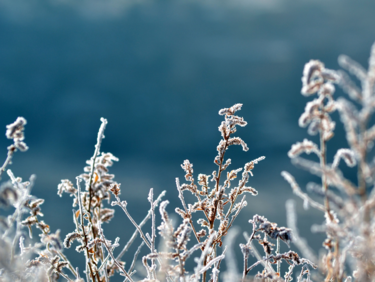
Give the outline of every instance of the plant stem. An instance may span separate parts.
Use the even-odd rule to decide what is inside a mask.
[[[280,239],[281,238],[277,237],[277,242],[276,255],[279,255],[280,253]],[[281,260],[278,260],[277,263],[277,272],[279,275],[280,278],[281,276],[281,272],[280,268],[281,264]]]
[[[1,178],[1,177],[6,168],[11,162],[13,155],[16,150],[16,147],[12,145],[8,147],[8,150],[7,157],[3,165],[0,169],[0,180]]]
[[[361,122],[360,127],[360,134],[362,137],[362,145],[360,149],[360,159],[358,165],[358,193],[361,197],[363,204],[367,200],[366,189],[366,181],[364,175],[364,169],[366,164],[367,152],[367,143],[365,142],[367,122],[367,118]]]
[[[322,187],[324,194],[324,204],[327,215],[331,221],[332,219],[333,221],[333,217],[330,212],[329,201],[327,194],[328,188],[327,179],[325,171],[326,169],[326,140],[324,140],[324,134],[321,129],[320,136],[320,165],[322,169]]]
[[[86,264],[89,268],[91,277],[93,281],[94,282],[95,282],[95,278],[91,265],[89,254],[87,246],[88,242],[88,240],[87,236],[85,232],[84,219],[83,208],[81,200],[81,193],[80,182],[81,180],[78,176],[77,178],[78,200],[80,211],[81,227],[83,234],[85,246],[85,250]]]

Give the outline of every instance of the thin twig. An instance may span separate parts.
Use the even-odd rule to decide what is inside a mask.
[[[179,178],[176,178],[176,184],[179,195],[179,198],[182,204],[186,214],[189,214],[189,211],[186,205],[185,200],[183,194],[183,193],[181,190],[180,181],[179,183]],[[198,236],[190,214],[189,223],[192,228],[193,232],[198,243],[200,243],[200,239],[199,236]],[[198,194],[196,195],[200,203],[201,201],[199,196]],[[208,217],[205,210],[204,212],[207,219]]]
[[[151,219],[152,217],[151,224],[151,241],[150,239],[151,245],[151,253],[155,253],[155,240],[156,236],[155,231],[155,208],[153,199],[154,195],[153,192],[153,188],[150,189],[150,190],[148,199],[150,203]],[[156,276],[155,271],[156,268],[155,263],[155,259],[151,259],[151,266],[152,272],[151,270],[152,277],[150,278],[155,279]]]
[[[1,178],[1,177],[6,168],[11,162],[14,152],[17,150],[16,147],[11,145],[11,146],[8,147],[8,150],[7,157],[4,163],[0,169],[0,180]]]
[[[143,247],[144,243],[143,240],[139,246],[138,246],[137,250],[134,255],[133,260],[129,268],[128,273],[132,273],[135,266],[136,261],[138,256],[140,252],[142,247]]]
[[[121,202],[119,197],[115,195],[117,202],[112,202],[115,203],[117,205],[119,205],[123,210],[129,219],[135,227],[143,240],[146,244],[149,249],[151,250],[151,245],[149,241],[146,237],[138,224],[137,224],[128,211],[126,207],[127,204],[126,201]]]
[[[108,123],[106,119],[102,118],[100,119],[102,123],[99,129],[97,138],[97,142],[95,146],[95,149],[93,157],[90,159],[92,160],[90,173],[90,177],[86,190],[89,191],[89,198],[90,198],[89,202],[89,206],[88,210],[90,213],[91,207],[91,201],[92,193],[91,189],[93,178],[95,165],[96,159],[99,154],[102,140],[104,137],[104,131],[107,124]]]
[[[277,242],[276,255],[279,255],[280,253],[280,239],[281,238],[277,237]],[[278,260],[277,263],[277,272],[280,276],[281,274],[280,270],[281,264],[281,260]]]
[[[116,259],[119,260],[121,259],[123,255],[124,255],[136,238],[138,233],[138,229],[136,229],[131,237],[120,253],[117,257]],[[146,216],[141,222],[139,225],[140,229],[151,217],[151,210],[149,210]],[[154,202],[154,207],[157,207],[162,198],[166,193],[166,191],[163,191]]]
[[[102,232],[102,230],[100,227],[99,232],[100,238],[102,239],[101,242],[105,247],[108,253],[111,257],[114,263],[123,273],[129,280],[129,281],[134,282],[130,275],[128,273],[116,259],[113,254],[111,249],[107,244],[106,240]]]
[[[88,248],[87,249],[88,239],[85,230],[84,221],[84,217],[83,208],[81,200],[81,193],[80,182],[83,180],[79,177],[77,177],[77,180],[78,200],[80,211],[81,229],[83,234],[85,247],[84,246],[85,251],[86,265],[86,277],[88,282],[89,282],[89,279],[87,271],[87,267],[89,267],[90,273],[93,281],[95,281],[95,277],[91,266],[89,255]]]
[[[289,173],[285,171],[284,170],[281,174],[284,178],[290,185],[292,188],[294,193],[298,196],[305,201],[306,201],[310,204],[309,205],[315,208],[324,212],[325,211],[325,207],[319,203],[311,199],[307,194],[302,192],[299,186],[292,175]]]
[[[221,255],[216,257],[207,263],[205,267],[203,267],[200,271],[201,275],[204,271],[205,272],[210,269],[213,264],[218,262],[225,258],[225,255],[223,254]]]

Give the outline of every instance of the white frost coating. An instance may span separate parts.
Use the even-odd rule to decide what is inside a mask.
[[[354,152],[352,150],[348,149],[339,149],[336,154],[335,153],[334,160],[332,166],[334,168],[336,168],[338,166],[340,159],[343,159],[345,162],[349,167],[353,167],[356,165],[356,161]]]
[[[299,142],[293,145],[288,153],[288,155],[290,158],[294,158],[303,153],[310,154],[310,153],[314,153],[318,155],[319,157],[319,150],[316,144],[311,141],[307,139],[304,139],[303,142]]]
[[[232,228],[228,233],[223,243],[226,246],[227,250],[225,259],[227,266],[227,270],[225,274],[224,279],[226,281],[239,281],[237,264],[235,255],[233,249],[233,245],[237,236],[239,232],[240,231],[236,228]]]
[[[195,281],[199,281],[200,279],[200,272],[203,267],[204,267],[203,264],[206,257],[211,252],[212,248],[210,247],[217,236],[217,232],[216,231],[212,233],[208,239],[203,252],[201,254],[200,258],[195,258],[194,260],[197,264],[196,268],[194,269],[195,273]]]
[[[357,62],[352,59],[346,55],[340,55],[338,59],[338,62],[340,66],[348,71],[359,79],[362,83],[366,80],[367,76],[367,73],[365,69]]]
[[[322,70],[324,69],[324,64],[321,62],[317,60],[310,60],[304,67],[302,81],[303,86],[301,92],[304,96],[308,96],[312,94],[313,94],[319,90],[320,86],[323,82]]]

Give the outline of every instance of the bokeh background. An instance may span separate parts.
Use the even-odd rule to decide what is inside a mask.
[[[319,59],[332,69],[338,69],[337,56],[345,53],[366,67],[371,46],[375,39],[375,1],[323,0],[230,0],[203,1],[185,0],[134,1],[130,0],[0,0],[0,127],[10,124],[20,115],[28,120],[25,133],[29,151],[16,154],[11,168],[16,175],[26,179],[32,174],[38,175],[33,194],[46,200],[43,209],[46,221],[52,230],[61,229],[62,237],[73,230],[71,198],[65,195],[61,198],[56,194],[60,179],[70,179],[73,183],[93,153],[101,116],[109,120],[101,150],[111,152],[121,160],[110,170],[122,185],[122,198],[128,201],[130,211],[138,222],[144,217],[148,208],[147,196],[149,188],[153,187],[156,193],[166,190],[170,214],[179,204],[174,177],[184,178],[180,165],[186,158],[192,162],[196,173],[210,174],[216,167],[213,162],[220,136],[217,129],[222,119],[218,114],[219,109],[238,103],[245,104],[240,114],[248,122],[248,126],[237,131],[251,149],[244,153],[239,146],[228,151],[234,169],[255,158],[264,155],[266,159],[257,165],[249,184],[259,191],[258,197],[248,197],[248,205],[235,222],[244,231],[252,231],[248,220],[257,213],[265,216],[271,221],[286,225],[285,200],[295,198],[290,188],[280,175],[281,170],[291,171],[303,188],[306,183],[317,179],[291,165],[287,153],[292,144],[307,137],[306,130],[298,127],[297,121],[308,99],[300,95],[302,70],[305,63],[312,59]],[[322,214],[313,210],[305,211],[297,199],[298,223],[301,235],[307,238],[314,249],[318,251],[324,237],[310,232],[310,225],[323,222]],[[123,245],[134,229],[124,214],[118,209],[116,217],[105,230],[110,239],[120,236]],[[341,125],[337,124],[337,137],[329,143],[330,157],[334,154],[334,149],[345,145]],[[0,157],[6,158],[6,148],[11,142],[4,137],[0,139]],[[81,267],[83,258],[69,249],[68,254],[73,263]],[[237,242],[245,241],[240,234]]]

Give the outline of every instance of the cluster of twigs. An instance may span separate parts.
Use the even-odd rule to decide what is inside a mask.
[[[346,56],[339,57],[340,64],[358,78],[362,85],[361,91],[344,72],[329,70],[320,61],[310,61],[304,68],[302,95],[308,96],[317,93],[318,97],[307,104],[299,122],[302,127],[308,126],[308,134],[319,135],[320,145],[306,139],[293,145],[289,153],[294,163],[321,177],[321,184],[309,183],[308,190],[323,197],[323,203],[317,202],[300,189],[293,176],[286,172],[281,173],[291,185],[294,192],[304,200],[305,206],[311,206],[320,210],[325,214],[326,223],[313,229],[328,234],[324,246],[328,252],[319,259],[299,235],[295,225],[295,215],[293,203],[287,202],[289,228],[281,227],[256,213],[249,221],[252,227],[251,235],[244,231],[246,243],[239,246],[243,255],[243,273],[238,272],[232,247],[236,232],[232,224],[247,204],[245,193],[256,196],[259,192],[248,184],[254,166],[266,157],[259,157],[245,164],[243,168],[228,170],[232,160],[224,156],[231,145],[240,145],[244,151],[248,150],[247,144],[239,137],[234,137],[238,126],[243,127],[248,123],[235,114],[243,105],[239,104],[218,111],[225,118],[219,127],[221,137],[214,162],[218,168],[210,174],[199,174],[195,181],[192,164],[186,159],[181,166],[185,173],[186,183],[181,184],[177,177],[176,184],[182,206],[174,210],[182,219],[178,226],[172,221],[166,210],[169,201],[163,200],[165,190],[155,200],[153,188],[149,190],[148,200],[151,207],[140,224],[133,219],[121,194],[120,184],[115,181],[109,169],[118,159],[110,153],[104,153],[100,151],[107,120],[102,118],[94,153],[74,185],[70,180],[63,180],[58,186],[58,195],[69,194],[73,200],[73,218],[76,228],[65,236],[64,242],[60,241],[60,231],[51,232],[49,227],[42,219],[41,204],[45,201],[29,194],[35,180],[33,175],[27,183],[16,177],[7,169],[10,180],[0,186],[0,206],[5,207],[13,206],[14,210],[8,217],[0,217],[0,281],[57,281],[61,279],[77,282],[109,282],[117,272],[127,281],[209,282],[226,281],[292,281],[295,267],[302,266],[296,281],[309,282],[314,273],[319,281],[351,281],[352,276],[359,281],[375,281],[375,247],[374,226],[375,192],[370,190],[375,183],[375,162],[368,160],[375,136],[375,126],[369,126],[375,106],[375,43],[370,58],[370,64],[368,72]],[[130,220],[135,229],[129,241],[120,249],[119,237],[113,243],[105,237],[103,224],[110,221],[116,212],[113,206],[118,206]],[[350,148],[337,150],[332,163],[327,162],[327,143],[333,136],[335,125],[330,114],[337,110],[341,114]],[[0,177],[10,163],[14,152],[27,150],[23,133],[26,122],[25,118],[19,118],[12,124],[7,126],[6,136],[14,142],[9,146],[7,158],[0,170]],[[74,243],[85,262],[85,269],[81,270],[73,266],[63,252],[63,248],[70,248]],[[342,159],[349,167],[358,167],[358,179],[356,184],[344,177],[339,167]],[[130,264],[126,265],[123,257],[139,234],[141,241]],[[335,84],[342,86],[356,105],[343,98],[334,99]],[[281,240],[289,247],[292,240],[306,258],[301,258],[295,251],[280,252]],[[144,245],[148,253],[141,258],[143,272],[136,267],[139,253]],[[319,161],[315,162],[301,157],[302,153],[315,154]],[[34,226],[40,230],[40,242],[32,241]],[[151,219],[151,232],[146,234],[141,228]],[[184,197],[185,192],[191,193],[195,201],[189,204]],[[285,274],[281,274],[281,261],[285,262],[290,266]],[[156,226],[156,210],[158,206],[162,224]],[[192,269],[187,268],[189,258],[194,260],[196,266]],[[219,276],[222,266],[226,264],[226,272]],[[259,246],[264,251],[263,257],[258,250]],[[312,273],[310,269],[319,267],[318,271]],[[238,183],[234,182],[242,170]]]
[[[370,160],[371,152],[375,138],[375,125],[373,125],[372,114],[375,108],[375,43],[371,51],[368,71],[347,56],[339,56],[339,64],[358,80],[362,84],[360,89],[344,71],[336,71],[325,68],[322,62],[313,60],[305,65],[302,81],[303,82],[302,95],[307,96],[317,94],[317,98],[307,103],[305,110],[299,120],[299,126],[304,127],[308,126],[308,134],[319,136],[320,145],[306,139],[292,146],[289,155],[295,164],[309,171],[313,174],[321,177],[321,183],[308,183],[308,190],[323,198],[322,204],[313,200],[301,190],[293,177],[288,172],[282,172],[283,176],[291,185],[295,193],[304,200],[306,206],[311,206],[323,212],[325,216],[325,223],[321,226],[315,226],[314,230],[318,232],[326,232],[327,238],[323,245],[327,249],[327,253],[319,259],[319,268],[321,275],[317,279],[327,281],[351,281],[352,277],[359,281],[375,281],[375,241],[374,231],[375,191],[373,187],[375,183],[375,165],[374,160]],[[331,163],[327,160],[327,143],[333,136],[335,123],[330,116],[334,111],[338,111],[345,130],[349,148],[338,149]],[[341,159],[350,167],[357,166],[357,180],[348,180],[340,170],[339,163]],[[345,98],[334,99],[335,85],[340,86],[348,95],[352,102]],[[310,161],[299,156],[303,153],[308,154],[312,153],[317,156],[318,162]],[[304,243],[299,243],[301,252],[308,249]],[[317,257],[310,252],[309,257]]]
[[[14,207],[14,212],[6,217],[0,217],[0,255],[1,281],[48,281],[48,277],[54,280],[61,276],[68,280],[70,280],[67,274],[61,272],[64,267],[69,269],[77,278],[77,282],[80,282],[77,272],[63,254],[63,246],[59,236],[59,230],[52,234],[49,227],[43,220],[39,219],[43,216],[40,205],[45,201],[30,194],[31,189],[34,184],[35,176],[31,176],[29,181],[23,182],[21,178],[15,177],[11,170],[7,169],[7,173],[10,177],[10,181],[3,183],[0,188],[0,205],[4,208]],[[13,155],[17,150],[26,151],[28,148],[24,141],[24,127],[27,121],[20,116],[14,123],[7,126],[6,137],[13,140],[13,144],[8,147],[8,153],[7,158],[0,170],[0,175],[4,172],[6,168],[11,162]],[[26,239],[33,237],[32,226],[34,226],[40,230],[40,242],[33,242],[26,247],[24,243]],[[30,258],[37,256],[34,260],[30,260]],[[25,218],[25,213],[30,215]]]
[[[167,201],[160,202],[165,192],[155,199],[152,187],[148,197],[150,208],[142,223],[135,222],[127,208],[127,202],[120,198],[121,193],[120,184],[114,181],[114,175],[109,174],[109,169],[117,159],[110,153],[102,153],[100,149],[107,121],[103,119],[100,127],[93,157],[88,161],[83,173],[77,177],[75,186],[71,181],[64,179],[58,186],[58,195],[69,194],[73,200],[73,218],[76,228],[65,236],[65,240],[61,243],[59,230],[52,234],[48,225],[40,220],[42,199],[37,199],[29,194],[33,181],[23,182],[8,171],[12,181],[4,184],[1,190],[1,203],[7,206],[12,205],[15,209],[14,214],[1,220],[2,224],[1,251],[10,252],[10,256],[3,256],[0,261],[1,281],[56,281],[61,277],[69,281],[108,282],[116,272],[123,276],[125,281],[134,281],[142,279],[142,273],[137,273],[136,266],[137,258],[143,246],[148,247],[148,254],[141,259],[146,274],[142,281],[208,281],[219,282],[219,271],[225,257],[228,265],[234,264],[233,251],[229,249],[220,250],[223,246],[223,238],[227,236],[232,243],[234,234],[229,231],[239,213],[247,204],[244,193],[257,196],[257,190],[247,185],[255,165],[265,157],[260,157],[245,164],[240,180],[234,185],[234,181],[242,168],[227,171],[225,181],[222,176],[232,162],[229,158],[225,160],[224,156],[230,145],[241,145],[244,151],[249,150],[246,144],[240,137],[233,137],[237,126],[244,126],[248,123],[234,113],[241,109],[242,104],[237,104],[230,108],[223,109],[218,113],[225,117],[219,128],[222,138],[217,148],[218,153],[214,161],[218,168],[211,175],[199,174],[197,185],[193,175],[193,165],[186,159],[182,165],[187,183],[182,184],[176,179],[177,188],[183,209],[176,208],[176,213],[182,217],[182,223],[176,227],[166,211]],[[280,253],[279,245],[280,239],[289,245],[291,238],[291,230],[270,222],[262,216],[255,215],[252,220],[253,231],[246,244],[240,244],[244,257],[244,267],[242,275],[234,272],[235,267],[229,268],[225,280],[237,281],[250,279],[247,274],[258,265],[263,266],[263,271],[258,271],[254,278],[260,281],[290,281],[294,266],[303,265],[301,277],[306,273],[306,265],[314,265],[306,259],[302,259],[294,252]],[[116,248],[120,247],[119,238],[112,242],[105,237],[103,223],[109,222],[116,211],[107,205],[119,206],[134,225],[135,230],[131,238],[115,256]],[[22,117],[13,124],[8,126],[7,136],[15,141],[8,149],[8,157],[1,171],[9,164],[13,154],[17,149],[24,150],[28,148],[23,142],[23,129],[26,122]],[[76,250],[85,260],[84,276],[80,277],[80,270],[74,267],[63,253],[63,248],[70,248],[73,244],[77,245]],[[122,259],[139,233],[142,240],[128,268]],[[282,280],[280,273],[280,264],[283,259],[292,266]],[[41,230],[40,242],[31,242],[33,225]],[[184,191],[189,191],[197,200],[192,204],[185,202]],[[151,233],[144,233],[141,227],[151,218]],[[186,262],[192,256],[197,266],[193,269],[186,269]],[[156,226],[155,211],[158,205],[162,221],[160,226]],[[253,244],[254,240],[263,248],[265,255],[261,257]],[[249,266],[248,261],[250,253],[256,257],[256,262]],[[277,251],[273,253],[273,244],[268,239],[277,241]],[[196,213],[201,215],[195,223],[192,215]],[[28,247],[23,246],[25,239],[32,243]],[[31,213],[26,219],[22,218],[25,212]],[[25,234],[23,227],[29,228],[29,235]],[[157,241],[157,229],[162,238]],[[189,243],[192,235],[196,242]],[[272,264],[277,264],[277,269],[272,268]]]

